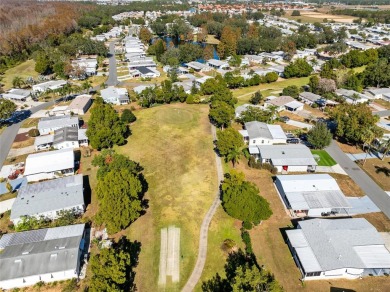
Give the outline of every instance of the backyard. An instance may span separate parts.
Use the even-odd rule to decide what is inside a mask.
[[[12,82],[15,77],[20,77],[25,81],[28,77],[32,77],[35,79],[39,75],[35,70],[35,61],[33,60],[28,60],[6,71],[1,82],[4,84],[4,89],[7,90],[11,88],[12,88]]]
[[[125,146],[117,147],[117,151],[140,163],[145,168],[144,173],[149,185],[146,197],[149,201],[149,207],[145,215],[140,218],[121,234],[128,236],[133,241],[138,240],[142,245],[139,264],[136,270],[136,283],[139,291],[154,291],[159,290],[157,286],[160,249],[160,229],[172,225],[181,228],[180,265],[180,285],[174,285],[168,280],[165,290],[172,291],[178,291],[185,283],[192,271],[197,257],[198,250],[199,232],[202,221],[215,196],[218,189],[210,123],[208,119],[208,106],[179,104],[172,104],[136,111],[137,120],[131,127],[132,134]],[[226,256],[220,249],[224,239],[229,238],[239,242],[239,230],[234,227],[235,222],[220,210],[211,223],[211,229],[216,230],[210,236],[209,245],[211,249],[209,253],[211,259],[206,264],[206,270],[205,277],[223,271],[223,264]]]

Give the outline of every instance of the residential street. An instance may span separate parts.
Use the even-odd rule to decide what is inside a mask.
[[[13,142],[23,121],[18,122],[7,127],[0,136],[0,168],[2,167],[5,160],[11,148]],[[54,104],[56,102],[54,101],[49,101],[51,102],[44,103],[30,109],[31,113],[32,114],[40,110],[50,106]]]
[[[325,149],[341,167],[342,167],[355,183],[359,185],[360,187],[366,194],[377,206],[389,219],[390,217],[390,196],[384,191],[354,162],[338,147],[337,143],[333,140],[330,146]]]
[[[109,55],[110,53],[109,60],[109,76],[107,82],[106,82],[108,86],[114,86],[118,84],[117,75],[116,61],[115,54],[115,42],[110,42],[109,47]]]

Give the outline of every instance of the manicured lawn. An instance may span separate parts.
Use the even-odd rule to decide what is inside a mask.
[[[251,97],[256,91],[260,90],[264,97],[274,94],[273,92],[278,92],[282,90],[286,87],[291,85],[295,85],[299,87],[308,84],[309,80],[309,77],[301,77],[303,78],[280,79],[274,83],[266,84],[259,84],[261,85],[232,90],[233,96],[238,98],[238,105],[248,103]]]
[[[12,82],[15,77],[20,77],[24,80],[29,77],[33,77],[35,79],[39,75],[35,70],[35,61],[33,60],[28,60],[6,71],[1,82],[4,84],[4,89],[7,90],[11,88],[12,88]]]
[[[314,155],[318,155],[320,158],[319,162],[318,160],[317,162],[319,166],[332,166],[337,164],[333,158],[324,150],[311,150],[312,154]]]
[[[144,215],[135,222],[126,230],[121,233],[128,236],[132,241],[136,240],[142,243],[139,265],[136,270],[136,283],[139,291],[155,291],[159,289],[157,284],[158,276],[160,241],[160,229],[170,225],[174,225],[181,228],[180,273],[180,282],[178,286],[167,282],[166,291],[178,291],[186,282],[194,267],[198,251],[199,234],[201,223],[215,196],[218,189],[210,123],[208,119],[208,105],[170,104],[134,112],[138,119],[131,127],[132,134],[125,146],[114,148],[119,152],[140,163],[144,168],[144,173],[149,185],[146,197],[149,201],[149,207]],[[220,263],[225,261],[222,252],[217,252],[225,237],[237,240],[239,233],[235,232],[233,226],[233,220],[220,214],[212,221],[212,228],[219,231],[211,236],[209,243],[212,248],[210,252],[213,256],[212,263],[206,264],[215,272],[224,266]]]

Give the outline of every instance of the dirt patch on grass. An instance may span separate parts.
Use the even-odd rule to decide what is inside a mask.
[[[390,191],[390,158],[386,158],[383,160],[375,158],[371,158],[373,159],[367,159],[364,165],[364,168],[362,165],[361,167],[382,189],[386,191]]]
[[[30,138],[28,134],[29,133],[19,133],[21,134],[17,134],[15,138],[14,142],[22,142],[28,140]]]
[[[365,195],[365,194],[361,188],[348,176],[340,174],[334,173],[330,173],[330,174],[337,182],[341,190],[344,194],[345,196],[350,197],[361,197]]]
[[[281,111],[279,114],[279,116],[286,116],[293,120],[301,122],[305,122],[305,119],[303,117],[288,111]]]
[[[27,133],[27,139],[22,141],[15,142],[13,143],[11,148],[16,149],[22,148],[34,145],[35,138],[29,137]],[[23,134],[18,134],[21,135],[25,135]]]

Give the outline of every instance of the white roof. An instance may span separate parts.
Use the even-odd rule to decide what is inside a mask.
[[[298,108],[303,106],[303,103],[296,101],[292,101],[290,102],[285,104],[285,107],[288,107],[294,109]]]
[[[353,247],[355,251],[365,266],[365,267],[370,268],[374,268],[381,267],[384,263],[388,262],[388,268],[390,265],[390,254],[386,247],[383,245],[369,245],[365,246],[357,246]]]
[[[38,123],[38,128],[39,130],[44,129],[50,129],[68,127],[72,127],[73,125],[77,125],[78,127],[79,121],[79,120],[77,116],[63,115],[65,116],[61,116],[45,117],[40,119]]]
[[[45,152],[33,154],[28,155],[26,159],[24,176],[31,175],[41,173],[46,173],[58,171],[66,169],[74,168],[74,154],[73,149],[62,149],[58,150]]]
[[[40,145],[51,143],[53,143],[54,139],[54,134],[49,134],[51,135],[46,135],[38,136],[35,138],[34,145],[36,147]]]
[[[262,145],[258,146],[260,153],[262,159],[271,159],[273,166],[282,166],[286,165],[290,166],[311,165],[317,165],[317,164],[309,148],[304,145],[300,144],[289,144],[285,145]]]
[[[84,109],[85,105],[91,100],[92,96],[87,94],[83,94],[76,97],[71,103],[68,108],[68,110],[77,109]]]

